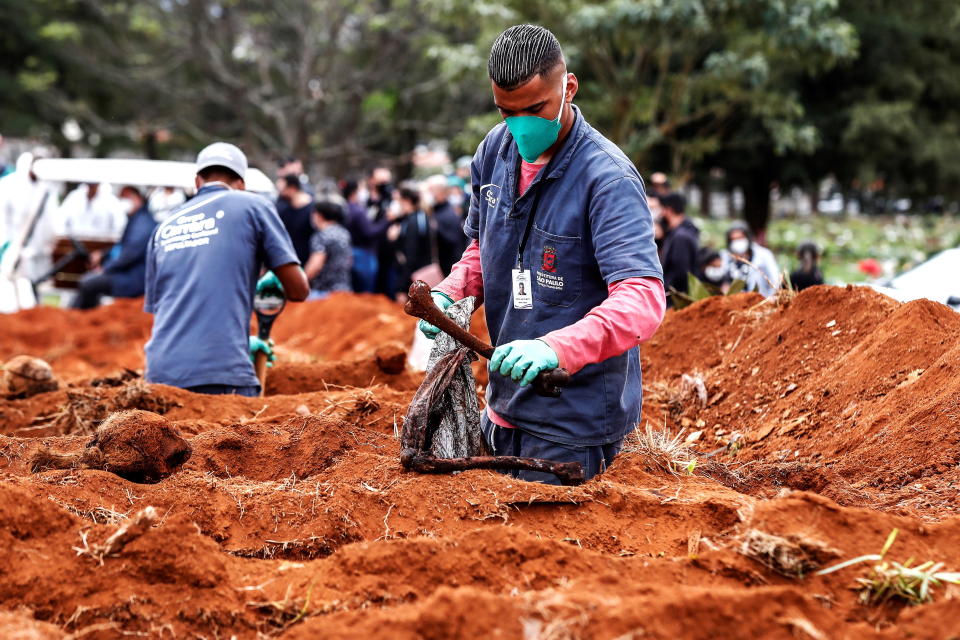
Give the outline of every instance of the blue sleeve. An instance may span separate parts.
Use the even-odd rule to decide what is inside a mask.
[[[301,264],[300,263],[289,235],[280,218],[273,203],[264,199],[261,205],[255,208],[254,214],[258,225],[259,236],[258,240],[261,259],[268,269],[273,269],[291,263]]]
[[[486,143],[486,137],[479,145],[471,163],[471,195],[469,207],[463,227],[464,232],[471,240],[479,240],[480,232],[480,218],[479,209],[481,181],[480,166],[483,160],[483,156]]]
[[[109,262],[104,269],[107,273],[111,273],[125,270],[140,263],[144,258],[156,227],[156,224],[147,224],[141,218],[130,222],[137,225],[133,231],[120,246],[119,256]]]
[[[155,235],[151,235],[147,243],[145,283],[144,310],[149,313],[155,313],[157,300],[156,283],[156,271],[155,262],[156,258]]]
[[[654,238],[652,217],[647,205],[647,201],[641,181],[635,177],[620,177],[601,187],[591,200],[589,214],[595,257],[606,285],[629,278],[648,277],[663,279],[662,268],[658,257]]]
[[[359,236],[366,240],[376,240],[383,236],[389,226],[393,225],[393,221],[386,219],[378,221],[373,221],[364,213],[354,216],[354,220],[357,230]]]

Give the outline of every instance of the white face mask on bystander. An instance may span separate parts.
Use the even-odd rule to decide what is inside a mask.
[[[749,251],[750,245],[750,241],[746,238],[738,238],[731,241],[729,245],[729,248],[732,253],[739,255],[744,255]]]
[[[127,215],[131,215],[136,211],[137,207],[137,203],[133,198],[120,198],[120,201],[123,212]]]
[[[717,282],[723,280],[726,274],[724,267],[720,266],[709,266],[704,269],[704,274],[706,278],[712,281]]]

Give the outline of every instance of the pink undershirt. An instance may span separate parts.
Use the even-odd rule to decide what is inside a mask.
[[[590,311],[578,322],[540,337],[558,354],[559,366],[574,374],[588,364],[600,362],[619,355],[650,338],[659,326],[665,313],[666,302],[663,284],[658,278],[628,278],[608,285],[608,298]],[[435,288],[456,300],[469,296],[476,296],[478,306],[483,300],[483,284],[479,243],[475,239],[469,245],[459,262],[452,267],[450,275]],[[525,193],[543,166],[521,161],[519,194]],[[516,428],[499,416],[488,405],[487,413],[493,423],[505,428]]]

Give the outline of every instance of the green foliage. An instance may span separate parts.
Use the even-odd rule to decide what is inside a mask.
[[[687,292],[681,292],[671,289],[670,294],[672,303],[674,309],[680,309],[699,301],[714,295],[734,295],[741,292],[745,289],[746,283],[739,279],[732,282],[726,292],[700,280],[693,273],[688,273],[688,288]]]
[[[260,165],[277,153],[301,155],[340,175],[385,158],[406,156],[417,143],[446,139],[454,155],[471,154],[496,119],[484,66],[491,42],[503,28],[526,20],[546,25],[560,37],[571,69],[581,80],[577,101],[591,122],[625,150],[644,174],[664,168],[678,180],[702,180],[714,166],[724,168],[726,183],[744,186],[748,219],[757,228],[767,225],[769,184],[810,184],[832,173],[845,188],[870,187],[880,193],[897,190],[915,196],[960,193],[960,111],[960,39],[953,36],[960,23],[960,4],[942,1],[905,3],[892,0],[602,0],[502,1],[434,0],[291,0],[287,1],[119,0],[80,3],[73,0],[0,0],[5,22],[0,34],[0,118],[6,135],[42,136],[68,150],[60,132],[65,118],[77,119],[96,154],[133,146],[154,157],[189,150],[218,137],[242,144]]]

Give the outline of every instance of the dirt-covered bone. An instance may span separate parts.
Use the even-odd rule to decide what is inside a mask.
[[[433,303],[429,287],[424,281],[415,281],[408,290],[408,299],[404,306],[404,311],[409,315],[425,320],[453,338],[461,345],[470,349],[487,360],[492,357],[495,350],[493,346],[485,343],[449,317],[446,312],[443,312]],[[541,371],[532,382],[532,389],[539,395],[547,397],[560,397],[563,388],[569,384],[570,374],[563,368]]]
[[[584,479],[583,467],[578,463],[558,463],[541,459],[506,456],[490,456],[481,434],[475,381],[470,364],[477,358],[471,350],[462,346],[447,333],[439,333],[428,361],[427,375],[410,404],[401,436],[401,462],[406,469],[424,473],[444,473],[478,468],[503,470],[518,469],[544,472],[556,475],[563,484],[581,484]],[[447,309],[448,316],[461,328],[468,328],[475,298],[470,297],[456,303]]]
[[[155,413],[139,410],[113,413],[105,420],[81,452],[55,453],[47,449],[39,450],[31,460],[31,471],[36,472],[52,469],[98,469],[108,471],[133,482],[150,484],[158,482],[176,472],[191,457],[192,449],[177,428]]]

